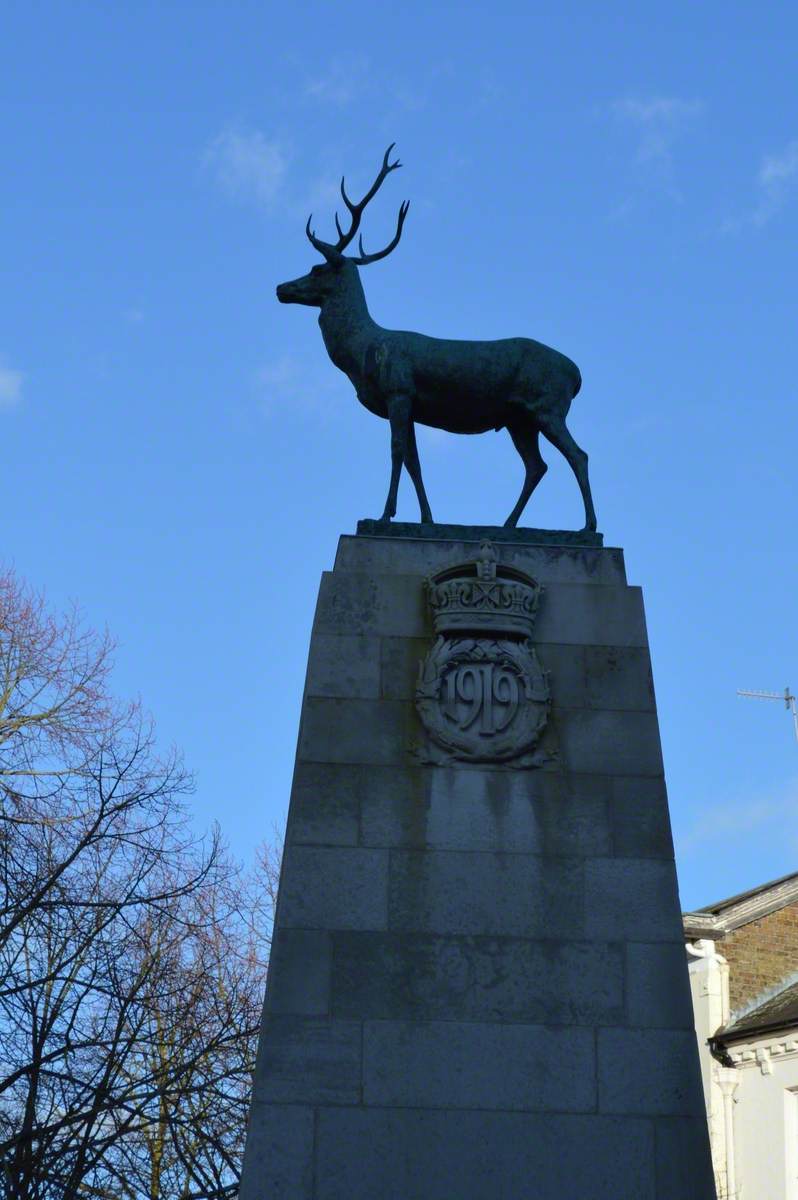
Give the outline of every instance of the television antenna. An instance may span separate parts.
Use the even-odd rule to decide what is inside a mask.
[[[764,700],[768,700],[783,701],[787,710],[792,714],[795,735],[798,742],[798,712],[796,709],[796,696],[791,693],[789,686],[787,686],[782,693],[775,693],[763,691],[745,690],[737,690],[738,696]]]

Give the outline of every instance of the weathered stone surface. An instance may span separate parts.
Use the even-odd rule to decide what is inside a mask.
[[[552,701],[555,708],[582,708],[650,712],[656,711],[649,655],[644,647],[586,646],[547,644],[541,652],[541,661],[550,674]]]
[[[389,892],[389,927],[396,931],[517,936],[535,939],[548,938],[581,939],[585,929],[583,866],[581,859],[497,853],[468,853],[431,851],[395,851],[391,853]]]
[[[704,1105],[700,1082],[694,1030],[664,1030],[607,1028],[598,1030],[598,1108],[601,1113],[660,1116],[704,1116]]]
[[[703,1113],[699,1116],[686,1118],[659,1118],[656,1122],[656,1162],[657,1200],[666,1200],[670,1197],[677,1197],[682,1200],[715,1200],[715,1187],[709,1149],[706,1117]]]
[[[331,941],[329,933],[312,930],[280,928],[273,937],[270,956],[271,969],[266,1001],[266,1011],[275,1014],[312,1015],[327,1015],[330,1009]]]
[[[611,839],[608,804],[611,793],[610,779],[528,771],[460,770],[448,767],[382,772],[361,800],[361,836],[363,844],[424,849],[479,850],[556,855],[600,855],[610,853]]]
[[[302,763],[314,761],[404,766],[414,739],[418,737],[418,723],[413,705],[405,702],[333,699],[308,697],[305,701],[297,756]]]
[[[415,638],[383,637],[380,641],[380,682],[381,694],[385,699],[414,701],[419,678],[419,668],[429,648],[429,638]]]
[[[416,638],[430,636],[430,624],[422,581],[416,576],[401,575],[372,577],[356,572],[323,575],[314,625],[314,635],[381,636]],[[548,644],[623,647],[646,647],[647,641],[641,593],[637,588],[596,585],[588,588],[575,584],[552,584],[547,587],[536,625],[535,642],[542,647]]]
[[[624,956],[619,944],[528,940],[522,938],[456,937],[387,933],[340,933],[333,936],[332,1011],[335,1016],[380,1019],[409,1019],[488,1020],[560,1025],[624,1024]]]
[[[388,872],[388,852],[383,850],[340,847],[314,847],[294,846],[286,848],[280,897],[279,928],[296,928],[322,930],[335,929],[385,929],[387,922]]]
[[[683,936],[678,914],[678,896],[674,864],[668,861],[594,858],[585,861],[586,936],[603,939],[620,938],[626,940],[670,941],[683,944]]]
[[[253,1095],[255,1100],[264,1103],[312,1104],[327,1103],[357,1104],[361,1098],[361,1062],[362,1030],[359,1022],[310,1017],[269,1015],[265,1021],[255,1074]]]
[[[647,637],[641,592],[639,588],[627,587],[593,586],[589,588],[576,584],[552,584],[547,587],[536,625],[535,642],[541,646],[541,656],[546,643],[570,645],[625,647],[647,647]]]
[[[380,697],[380,640],[372,636],[318,634],[313,640],[309,657],[306,687],[307,696],[374,700]]]
[[[515,761],[430,763],[415,703],[416,674],[433,638],[423,577],[477,556],[478,544],[397,537],[342,538],[335,572],[324,577],[314,625],[242,1192],[242,1200],[714,1200],[645,625],[641,593],[626,586],[622,553],[594,547],[499,543],[498,558],[546,585],[533,638],[541,664],[551,673],[551,707],[536,766]],[[462,723],[471,698],[465,693],[450,718]]]
[[[596,1109],[594,1033],[585,1028],[446,1021],[367,1021],[364,1025],[364,1101],[367,1105],[529,1111],[578,1112]]]
[[[318,1184],[317,1200],[553,1200],[655,1200],[654,1131],[652,1121],[589,1116],[537,1115],[533,1113],[376,1108],[322,1109],[319,1115],[317,1158],[325,1165]],[[691,1199],[694,1193],[662,1191],[656,1200]],[[710,1193],[695,1193],[695,1200],[706,1200]]]
[[[673,845],[664,778],[657,777],[615,777],[612,782],[611,818],[613,851],[615,855],[642,858],[649,857],[673,860]]]
[[[379,635],[411,637],[425,636],[430,632],[424,592],[416,575],[384,577],[351,572],[323,574],[314,622],[313,637],[320,634],[343,635]]]
[[[693,1030],[693,1014],[687,980],[680,986],[685,949],[681,943],[644,943],[628,942],[626,948],[627,964],[626,977],[628,1024],[653,1031],[658,1027]],[[656,1040],[656,1031],[649,1035]]]
[[[238,1194],[239,1200],[261,1200],[265,1197],[284,1197],[291,1200],[313,1200],[314,1113],[312,1108],[283,1105],[269,1105],[253,1100],[249,1121],[253,1136],[248,1136],[242,1171],[242,1183]]]
[[[460,563],[474,559],[484,538],[468,541],[457,538],[447,541],[369,537],[341,535],[335,560],[335,573],[351,570],[375,575],[414,574],[424,577],[446,565]],[[520,565],[545,585],[556,582],[577,583],[583,586],[594,584],[627,584],[622,550],[617,549],[522,543],[495,542],[501,562]]]
[[[579,709],[561,709],[552,717],[551,724],[557,731],[562,759],[572,771],[585,774],[654,776],[661,779],[663,768],[656,713]]]
[[[641,647],[587,646],[547,643],[539,652],[540,663],[550,674],[553,706],[557,708],[580,708],[655,712],[655,704],[648,651]],[[413,700],[418,682],[419,667],[429,647],[429,638],[385,638],[380,638],[381,678],[378,691],[370,675],[368,681],[369,695],[382,695],[385,699]],[[364,694],[366,685],[359,682],[353,696]],[[332,694],[314,686],[309,695]],[[353,641],[359,646],[371,639],[357,638]]]
[[[286,844],[356,845],[358,841],[361,797],[373,784],[366,769],[358,764],[297,763],[294,774],[289,818],[286,833]]]
[[[409,766],[401,770],[377,764],[351,763],[301,763],[296,767],[287,834],[288,845],[360,845],[445,850],[501,850],[509,853],[586,854],[610,854],[612,850],[611,807],[615,783],[609,776],[568,774],[538,770],[491,770]]]

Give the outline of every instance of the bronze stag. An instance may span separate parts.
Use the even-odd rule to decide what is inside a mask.
[[[524,463],[525,477],[520,497],[504,525],[515,527],[529,498],[547,470],[539,448],[540,433],[563,454],[574,472],[584,502],[586,530],[597,529],[588,475],[588,456],[572,438],[565,421],[572,400],[582,386],[579,369],[569,358],[535,340],[520,337],[488,341],[438,339],[413,332],[386,330],[374,322],[369,313],[358,269],[388,256],[400,240],[410,202],[401,203],[395,236],[383,250],[367,255],[360,235],[358,256],[344,254],[360,228],[363,212],[390,172],[402,164],[388,161],[394,145],[389,146],[375,181],[360,202],[351,202],[342,178],[340,191],[351,220],[345,233],[336,214],[337,243],[327,243],[314,235],[309,217],[305,234],[324,260],[305,275],[276,287],[279,301],[320,307],[319,323],[329,358],[350,379],[362,404],[371,412],[391,422],[391,476],[382,521],[395,517],[400,470],[405,465],[417,493],[422,523],[433,520],[422,479],[414,426],[418,423],[456,433],[475,434],[506,427]]]

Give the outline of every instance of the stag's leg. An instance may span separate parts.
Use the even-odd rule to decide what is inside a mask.
[[[425,492],[421,472],[420,461],[418,455],[414,422],[410,419],[409,426],[405,464],[406,468],[414,485],[419,503],[422,523],[432,523],[433,519],[429,503]]]
[[[574,440],[566,426],[564,417],[549,414],[544,417],[539,417],[540,428],[545,437],[563,454],[571,467],[577,480],[583,499],[585,510],[585,530],[596,531],[597,523],[588,476],[588,456]]]
[[[402,465],[408,458],[411,421],[411,402],[409,396],[397,396],[388,399],[388,412],[391,434],[391,475],[389,489],[384,511],[380,520],[388,521],[396,515],[398,488]]]
[[[547,466],[540,453],[538,429],[527,426],[507,425],[510,436],[523,461],[526,473],[524,483],[517,503],[505,523],[505,527],[515,527],[531,494],[546,472]]]

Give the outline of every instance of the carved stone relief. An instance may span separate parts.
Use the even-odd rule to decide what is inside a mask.
[[[547,676],[539,663],[530,638],[542,589],[532,577],[512,566],[500,564],[494,545],[484,542],[478,560],[441,570],[427,581],[427,595],[437,639],[420,666],[415,703],[429,740],[419,753],[422,760],[439,764],[451,761],[494,763],[522,759],[518,765],[537,766],[544,760],[532,752],[547,722],[550,698]]]

